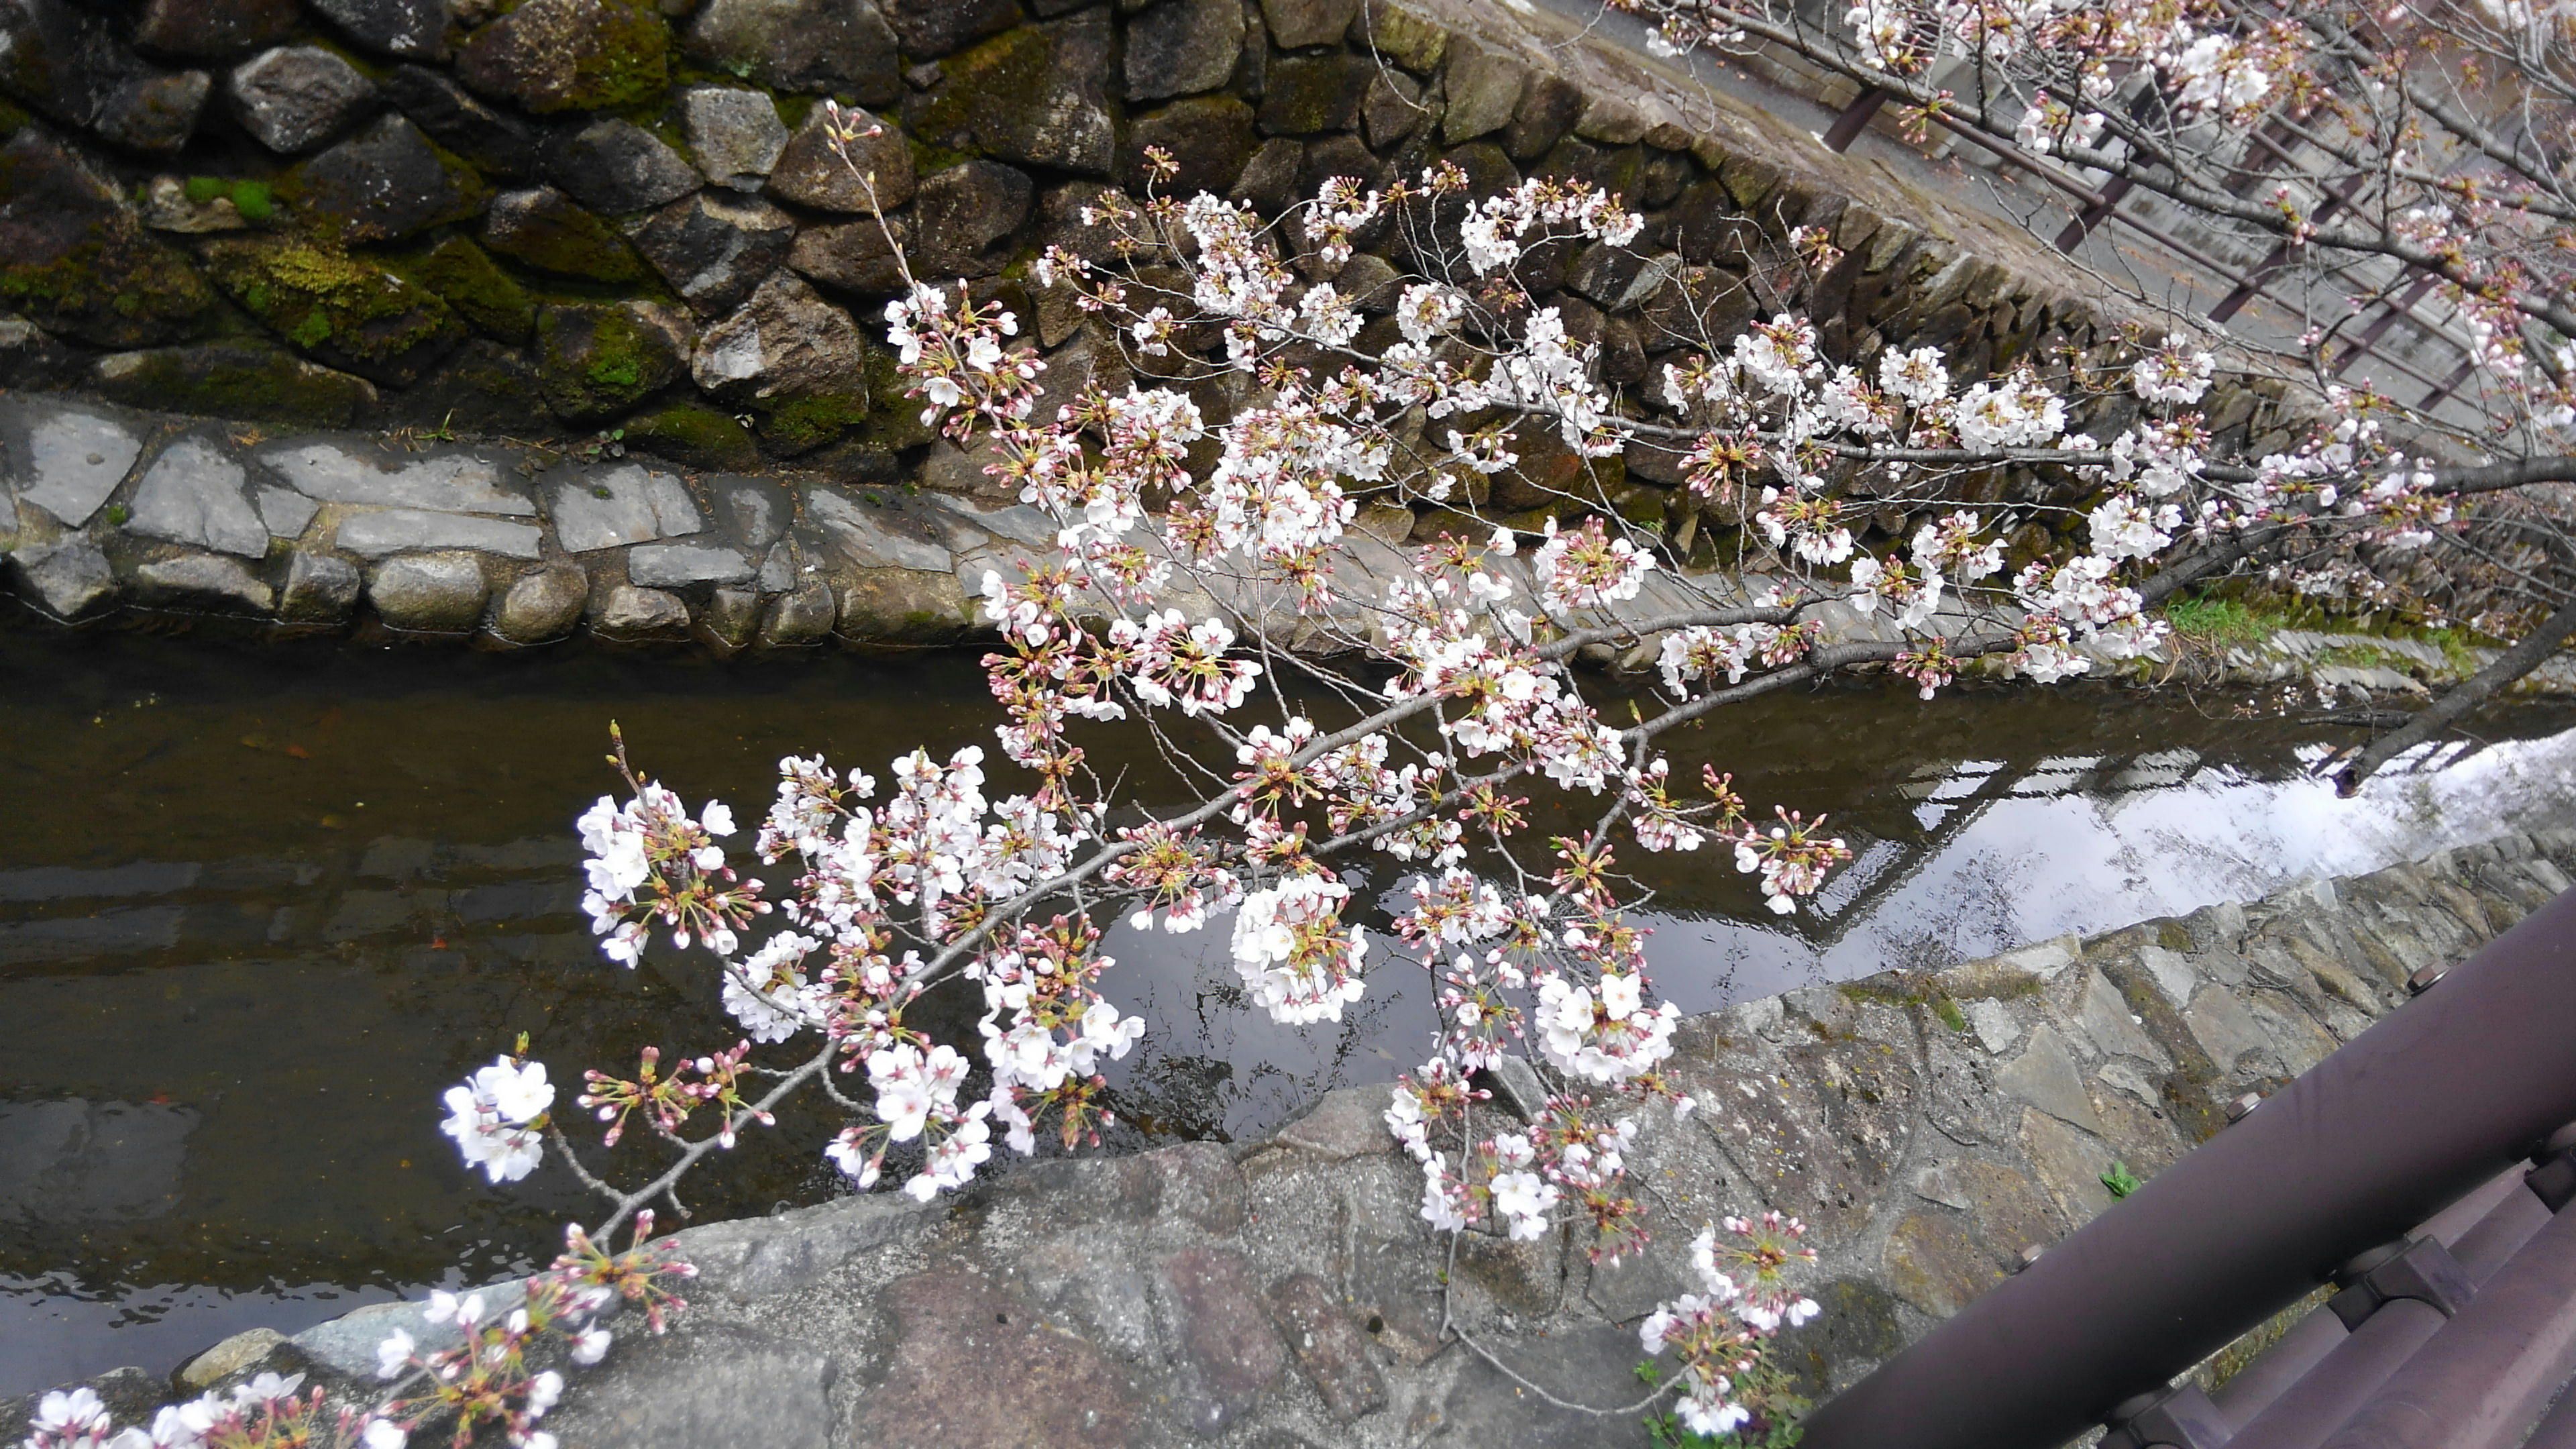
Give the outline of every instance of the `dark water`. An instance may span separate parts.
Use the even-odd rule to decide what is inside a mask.
[[[990,742],[991,710],[970,660],[826,660],[722,666],[587,653],[526,658],[325,648],[268,653],[130,636],[75,640],[0,628],[0,1395],[134,1362],[160,1372],[222,1335],[261,1323],[289,1330],[422,1285],[488,1280],[543,1254],[563,1221],[592,1211],[559,1166],[507,1191],[467,1178],[437,1127],[437,1093],[526,1030],[560,1084],[649,1042],[693,1050],[734,1040],[701,968],[622,971],[595,958],[581,917],[571,818],[614,782],[602,761],[607,720],[621,720],[640,763],[695,800],[719,794],[756,817],[781,753],[818,751],[877,769],[902,749]],[[1830,810],[1861,854],[1810,915],[1782,922],[1716,851],[1648,860],[1659,990],[1691,1010],[1896,965],[1930,965],[2264,890],[2296,876],[2366,869],[2501,826],[2576,817],[2576,714],[2532,710],[2347,802],[2300,774],[2324,749],[2314,732],[2229,718],[2229,703],[2086,689],[1960,693],[1927,706],[1903,692],[1844,689],[1757,702],[1695,730],[1675,748],[1677,775],[1714,760],[1757,805]],[[1259,1133],[1320,1088],[1388,1076],[1417,1059],[1428,1028],[1428,994],[1390,972],[1340,1027],[1279,1028],[1242,1010],[1221,931],[1141,939],[1119,928],[1108,990],[1154,1028],[1117,1079],[1128,1138]],[[830,1192],[820,1121],[789,1118],[692,1187],[701,1216],[748,1213]],[[1152,795],[1169,773],[1106,730],[1087,743],[1103,772],[1130,766]]]

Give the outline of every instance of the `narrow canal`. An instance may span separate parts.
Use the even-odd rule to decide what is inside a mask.
[[[438,1092],[524,1029],[563,1081],[645,1043],[700,1049],[735,1039],[705,982],[666,961],[629,974],[599,960],[581,916],[572,817],[614,783],[602,760],[607,721],[620,720],[641,764],[695,800],[719,795],[756,817],[781,754],[818,752],[878,769],[901,750],[990,743],[993,711],[971,658],[702,663],[568,650],[527,657],[317,647],[257,651],[124,634],[80,639],[0,627],[0,1396],[133,1362],[160,1373],[217,1338],[253,1325],[295,1328],[421,1286],[485,1280],[526,1265],[586,1203],[559,1166],[502,1193],[466,1176],[436,1125]],[[1859,855],[1808,916],[1775,918],[1717,851],[1647,861],[1658,989],[1689,1011],[1894,966],[1927,966],[2268,890],[2296,876],[2361,871],[2516,824],[2565,819],[2576,794],[2576,709],[2528,707],[2345,802],[2305,775],[2327,736],[2274,719],[2238,717],[2235,700],[2090,688],[1962,690],[1926,706],[1906,692],[1849,687],[1768,699],[1722,714],[1677,744],[1677,775],[1714,761],[1756,805],[1830,811]],[[1244,1010],[1219,930],[1179,939],[1118,930],[1108,991],[1153,1026],[1115,1080],[1127,1139],[1258,1134],[1327,1086],[1386,1079],[1419,1057],[1430,994],[1390,971],[1339,1027],[1281,1028]],[[700,1218],[754,1213],[832,1192],[819,1122],[787,1119],[695,1187]],[[1160,761],[1101,732],[1094,764],[1167,780]]]

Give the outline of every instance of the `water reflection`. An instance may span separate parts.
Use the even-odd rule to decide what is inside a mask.
[[[754,805],[781,753],[818,751],[873,765],[914,742],[938,751],[990,739],[991,707],[970,660],[820,661],[721,668],[577,653],[538,660],[338,650],[252,653],[126,636],[70,642],[0,630],[0,957],[0,1395],[130,1361],[165,1371],[184,1353],[253,1323],[292,1329],[401,1290],[490,1278],[545,1254],[562,1221],[587,1207],[559,1168],[503,1195],[466,1176],[436,1129],[436,1093],[524,1029],[561,1072],[620,1060],[645,1041],[697,1046],[734,1039],[696,965],[654,958],[632,973],[599,962],[578,911],[571,818],[611,782],[599,759],[608,718],[685,794]],[[1830,811],[1859,854],[1809,917],[1778,919],[1718,852],[1625,859],[1650,887],[1658,987],[1690,1009],[1896,965],[1926,966],[2270,888],[2295,875],[2361,870],[2513,823],[2571,819],[2576,753],[2568,712],[2518,716],[2494,745],[2378,782],[2353,802],[2302,776],[2317,740],[2172,697],[2084,691],[1966,693],[1921,707],[1908,695],[1857,689],[1767,699],[1686,733],[1674,765],[1732,770],[1754,804]],[[1176,939],[1117,926],[1110,991],[1153,1025],[1117,1080],[1128,1140],[1258,1133],[1334,1083],[1385,1079],[1417,1059],[1431,1022],[1419,981],[1382,977],[1339,1027],[1282,1028],[1246,1011],[1217,931]],[[753,1213],[832,1190],[812,1151],[824,1124],[790,1117],[779,1134],[753,1133],[692,1201],[706,1214]],[[1179,798],[1159,760],[1104,732],[1092,759]],[[1375,861],[1363,868],[1383,904],[1400,879]],[[946,1024],[973,1036],[962,1001]]]

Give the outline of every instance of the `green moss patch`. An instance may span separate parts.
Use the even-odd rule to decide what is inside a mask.
[[[307,363],[273,347],[218,344],[121,354],[103,361],[97,375],[100,391],[114,401],[157,409],[307,428],[345,428],[375,404],[376,391],[361,378]]]
[[[683,361],[669,336],[623,306],[562,306],[545,308],[538,317],[539,384],[548,408],[572,423],[600,421],[626,412],[681,375]]]
[[[214,304],[214,294],[182,252],[145,232],[88,170],[38,130],[28,129],[0,150],[0,301],[47,329],[96,346],[131,348],[176,340],[195,331]]]
[[[867,424],[870,415],[866,395],[822,394],[783,398],[764,405],[759,424],[760,439],[774,452],[787,457],[809,452],[840,439],[844,434]]]
[[[462,325],[440,296],[374,263],[301,239],[223,241],[208,245],[205,259],[219,286],[249,313],[300,350],[324,362],[382,382],[407,386],[464,336]]]
[[[754,467],[761,457],[753,434],[733,416],[698,404],[680,403],[627,419],[623,425],[623,440],[628,446],[694,467],[737,470]]]
[[[390,263],[399,273],[435,293],[472,326],[504,342],[524,343],[534,330],[536,307],[528,293],[473,242],[461,236],[449,236],[427,250],[392,259]]]

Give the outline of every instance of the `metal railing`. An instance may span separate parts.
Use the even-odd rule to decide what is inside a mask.
[[[2076,214],[2054,239],[2059,251],[2072,252],[2105,220],[2115,220],[2232,288],[2205,315],[2222,328],[2254,298],[2266,298],[2298,311],[2298,304],[2272,295],[2265,284],[2297,258],[2298,249],[2282,241],[2249,270],[2228,261],[2121,205],[2134,184],[2126,176],[2112,176],[2098,186],[1946,112],[1934,109],[1928,118],[1953,135],[2061,192],[2078,205]],[[2427,388],[2418,406],[2430,410],[2450,396],[2472,371],[2465,347],[2411,310],[2432,287],[2434,279],[2420,275],[2401,298],[2369,303],[2379,309],[2371,322],[2348,342],[2330,366],[2331,375],[2340,376],[2364,355]],[[2389,328],[2402,321],[2434,344],[2462,352],[2462,361],[2448,376],[2437,378],[2404,357],[2379,345]],[[1830,151],[1844,153],[1880,114],[1892,94],[1865,86],[1819,138]],[[2321,220],[2355,203],[2362,181],[2356,175],[2339,187],[2318,186],[2325,194],[2314,215]],[[2252,140],[2295,168],[2296,157],[2258,129]],[[2358,309],[2366,304],[2346,295],[2343,302]]]
[[[2173,1393],[2169,1381],[2324,1282],[2431,1273],[2409,1231],[2523,1159],[2543,1155],[2530,1186],[2554,1211],[2576,1194],[2576,1134],[2556,1135],[2576,1114],[2576,893],[2563,894],[2447,972],[2420,974],[2421,993],[1817,1411],[1802,1442],[1809,1449],[2053,1449],[2099,1423],[2116,1422],[2130,1445],[2230,1443],[2195,1392]],[[2451,1302],[2446,1350],[2411,1363],[2380,1395],[2517,1396],[2516,1413],[2555,1363],[2481,1379],[2478,1344],[2507,1345],[2521,1289],[2475,1319]],[[2427,1432],[2331,1442],[2434,1449],[2451,1427],[2435,1419]],[[2383,1283],[2362,1316],[2384,1299],[2441,1299],[2441,1286],[2402,1289]]]

